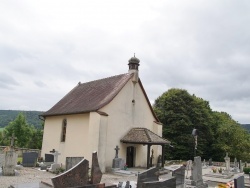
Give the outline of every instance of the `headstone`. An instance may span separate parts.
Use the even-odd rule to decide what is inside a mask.
[[[224,159],[226,164],[226,168],[224,172],[226,173],[224,174],[228,174],[230,171],[230,157],[228,157],[228,153],[226,153],[226,155]]]
[[[50,152],[54,157],[54,163],[56,163],[57,165],[58,161],[58,156],[61,154],[59,152],[54,149],[51,151]]]
[[[123,182],[119,182],[118,184],[118,188],[122,188]]]
[[[10,150],[5,152],[5,158],[3,168],[3,173],[1,173],[5,176],[14,176],[15,174],[15,168],[17,160],[18,155],[16,153],[14,149],[14,141],[16,138],[15,139],[14,135],[13,133],[11,139],[10,137],[11,142],[10,146]]]
[[[176,188],[177,184],[176,186],[176,178],[174,177],[172,177],[163,181],[157,181],[147,182],[143,182],[142,188]]]
[[[5,159],[3,167],[3,175],[6,176],[14,176],[15,174],[15,168],[17,159],[17,155],[16,153],[12,148],[11,150],[6,152],[5,155]]]
[[[243,172],[243,164],[241,160],[239,162],[239,168],[240,172]]]
[[[118,169],[122,168],[122,159],[120,158],[118,158],[118,152],[120,149],[117,145],[114,150],[116,151],[115,154],[115,158],[113,159],[112,168],[114,169]]]
[[[185,173],[185,166],[181,166],[181,167],[177,169],[172,172],[172,177],[173,175],[176,179],[176,185],[180,187],[178,188],[184,188]]]
[[[84,157],[66,157],[66,171],[78,164]]]
[[[236,157],[234,160],[234,172],[237,172],[235,173],[239,172],[239,169],[237,159]]]
[[[40,170],[47,170],[47,165],[43,164],[40,164]]]
[[[127,181],[126,182],[125,188],[130,188],[130,183],[131,182]]]
[[[162,165],[162,157],[163,156],[159,155],[157,161],[157,167],[161,167]]]
[[[190,161],[187,161],[186,169],[187,173],[186,172],[186,177],[188,180],[189,173],[189,169],[191,172],[192,166],[192,160],[188,160]]]
[[[47,168],[47,170],[54,173],[55,172],[61,167],[60,164],[54,163],[50,165],[52,166],[49,168]]]
[[[0,154],[0,168],[2,168],[5,162],[5,154]]]
[[[101,182],[102,174],[102,173],[100,169],[99,163],[98,161],[97,152],[93,152],[92,155],[92,160],[91,175],[91,179],[90,183],[93,184],[97,184]]]
[[[45,154],[45,162],[49,162],[53,163],[54,161],[54,155],[50,154]]]
[[[22,165],[25,167],[35,167],[37,162],[38,154],[37,152],[25,152],[27,153],[23,153],[23,158]]]
[[[141,188],[144,186],[142,186],[144,182],[159,181],[159,177],[158,168],[154,167],[152,168],[151,168],[139,174],[138,173],[137,184],[137,188]]]
[[[245,186],[244,180],[244,176],[240,176],[234,179],[234,188],[244,188]]]
[[[212,158],[210,158],[209,161],[209,166],[212,166],[213,165],[212,160]]]
[[[198,157],[194,157],[194,161],[193,166],[191,184],[193,186],[197,186],[195,187],[199,188],[207,187],[207,185],[203,183],[202,176],[202,168],[201,159],[198,155]]]
[[[70,187],[74,187],[87,185],[88,183],[89,176],[88,175],[89,165],[89,161],[85,159],[84,159],[77,164],[77,165],[65,172],[53,178],[52,177],[52,182],[55,188]]]
[[[115,158],[113,159],[112,168],[114,169],[118,169],[122,168],[122,158]]]

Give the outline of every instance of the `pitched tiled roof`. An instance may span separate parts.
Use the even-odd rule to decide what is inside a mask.
[[[110,102],[119,92],[129,80],[133,75],[129,73],[119,75],[98,80],[93,81],[81,84],[80,83],[74,88],[56,104],[52,108],[46,112],[42,114],[43,117],[50,116],[59,115],[72,114],[76,114],[94,111],[96,111],[104,106]]]
[[[144,144],[150,144],[154,145],[161,144],[170,144],[170,141],[164,139],[158,135],[151,131],[145,128],[132,128],[120,141],[124,143]]]

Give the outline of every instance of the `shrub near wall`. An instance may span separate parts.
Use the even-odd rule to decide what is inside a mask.
[[[243,170],[245,174],[249,174],[250,170],[250,167],[245,167]]]

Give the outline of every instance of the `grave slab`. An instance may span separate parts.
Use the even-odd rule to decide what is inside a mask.
[[[12,188],[49,188],[53,187],[42,182],[36,182],[34,183],[22,183],[24,184],[11,185]]]

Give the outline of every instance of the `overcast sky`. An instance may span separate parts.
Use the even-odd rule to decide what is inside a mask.
[[[224,111],[230,114],[232,118],[240,123],[250,123],[250,72],[250,0],[169,0],[165,1],[129,0],[101,0],[58,1],[48,0],[1,0],[0,5],[0,109],[25,110],[38,110],[45,111],[49,109],[81,81],[81,83],[128,72],[128,60],[135,54],[140,60],[140,77],[151,103],[164,92],[171,88],[178,88],[185,89],[190,93],[209,101],[212,111]]]

